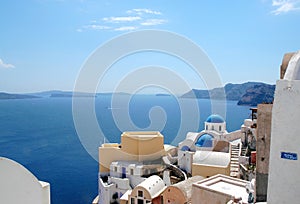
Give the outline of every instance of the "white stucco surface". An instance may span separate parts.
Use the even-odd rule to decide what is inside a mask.
[[[272,111],[272,120],[270,152],[269,174],[268,185],[268,204],[287,203],[299,203],[300,197],[299,191],[300,181],[299,173],[300,165],[299,159],[300,131],[300,127],[299,123],[300,119],[300,80],[294,80],[290,81],[286,80],[279,80],[276,85],[275,98]],[[287,153],[294,156],[283,158],[283,153]],[[297,153],[298,158],[294,157]]]
[[[137,186],[137,187],[141,187],[148,191],[151,197],[151,198],[155,198],[165,187],[165,183],[164,182],[159,176],[155,175],[148,177],[147,179]]]
[[[230,162],[230,154],[228,153],[219,152],[207,151],[197,151],[193,156],[193,163],[200,164],[210,165],[215,166],[228,166]]]
[[[300,80],[300,51],[297,51],[291,58],[288,64],[288,66],[285,73],[284,78],[286,80]]]
[[[248,203],[248,194],[246,190],[247,181],[230,177],[223,175],[219,174],[203,180],[199,182],[194,183],[192,189],[192,204],[198,204],[198,203],[202,204],[213,203],[226,203],[230,200],[237,198],[241,198],[243,203]]]
[[[50,184],[46,182],[41,182],[30,172],[24,167],[18,163],[12,160],[6,158],[0,157],[0,203],[6,204],[11,203],[34,204],[50,204]]]

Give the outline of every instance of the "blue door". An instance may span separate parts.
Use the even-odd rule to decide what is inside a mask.
[[[124,167],[122,167],[122,178],[126,178],[126,168]]]

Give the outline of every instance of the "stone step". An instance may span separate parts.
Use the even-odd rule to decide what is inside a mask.
[[[233,168],[235,167],[229,169],[231,170],[229,171],[234,172],[239,172],[239,168]]]
[[[238,172],[231,172],[230,175],[232,177],[237,178],[239,174]]]

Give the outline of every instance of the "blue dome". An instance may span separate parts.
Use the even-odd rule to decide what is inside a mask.
[[[195,144],[198,147],[212,147],[213,143],[213,139],[214,137],[212,135],[208,134],[204,134],[200,136]]]
[[[183,151],[190,151],[190,148],[188,146],[184,146],[180,149]]]
[[[206,122],[211,123],[224,123],[225,121],[220,115],[212,114],[214,115],[210,115],[207,119]]]

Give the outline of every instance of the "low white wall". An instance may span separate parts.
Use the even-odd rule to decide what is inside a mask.
[[[18,163],[12,160],[6,158],[0,157],[0,203],[6,204],[11,203],[34,204],[50,204],[50,184],[46,182],[41,182],[30,172],[24,167]]]

